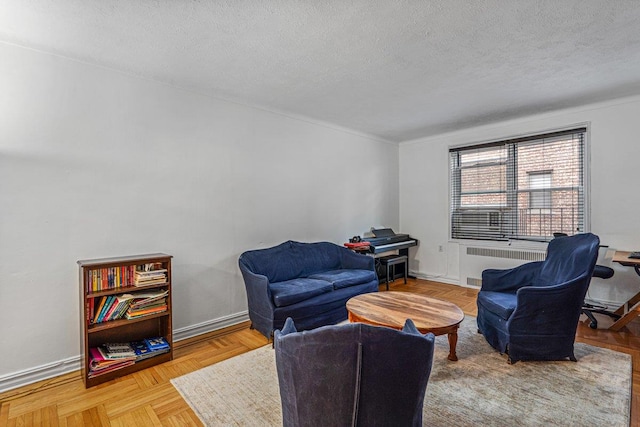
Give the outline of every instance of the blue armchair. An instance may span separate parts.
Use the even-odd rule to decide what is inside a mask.
[[[573,349],[576,331],[582,307],[598,255],[599,238],[591,232],[567,237],[556,238],[549,243],[545,261],[527,263],[515,268],[506,270],[485,270],[482,274],[482,286],[477,299],[478,315],[477,319],[478,331],[483,334],[489,344],[501,353],[508,353],[510,364],[522,360],[562,360],[567,358],[576,362]]]
[[[283,413],[283,426],[422,426],[422,415],[425,393],[433,362],[434,334],[421,335],[411,320],[407,320],[402,331],[357,323],[322,327],[311,331],[297,332],[293,320],[288,317],[282,330],[276,330],[274,339],[276,362]]]

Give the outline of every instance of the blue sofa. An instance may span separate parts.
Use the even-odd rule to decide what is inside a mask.
[[[253,327],[271,340],[276,329],[281,329],[289,316],[294,320],[298,330],[306,330],[347,320],[346,301],[354,296],[365,293],[378,291],[378,279],[375,271],[373,258],[355,253],[345,248],[329,242],[303,243],[288,241],[274,247],[244,252],[239,259],[239,265],[246,287],[249,315]]]

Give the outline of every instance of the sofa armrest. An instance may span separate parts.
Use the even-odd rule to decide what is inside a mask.
[[[524,264],[511,269],[502,270],[498,269],[487,269],[482,272],[482,284],[481,291],[506,292],[515,292],[519,289],[526,286],[531,286],[534,282],[543,263],[542,261],[537,261]]]
[[[341,268],[346,269],[355,269],[370,270],[375,271],[375,263],[374,258],[369,256],[355,253],[345,248],[340,248]]]
[[[267,277],[263,275],[252,273],[240,260],[239,265],[245,284],[249,309],[261,314],[266,317],[271,317],[275,307],[273,303],[271,292],[269,288],[269,282]]]

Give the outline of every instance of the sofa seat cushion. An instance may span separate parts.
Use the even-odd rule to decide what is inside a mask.
[[[373,270],[350,269],[339,269],[313,274],[308,278],[323,280],[332,284],[334,289],[339,289],[347,287],[366,283],[376,279],[376,274]]]
[[[291,305],[334,290],[332,284],[326,281],[309,278],[298,278],[269,284],[269,286],[275,306],[280,307]]]
[[[515,309],[517,302],[517,295],[512,293],[508,293],[488,291],[480,291],[477,298],[478,305],[480,305],[490,312],[507,321]]]

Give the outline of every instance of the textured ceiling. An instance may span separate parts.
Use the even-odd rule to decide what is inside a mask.
[[[640,93],[640,0],[487,0],[481,1],[459,0],[228,0],[224,1],[170,0],[0,0],[0,40],[57,54],[180,86],[200,93],[337,125],[393,141],[402,141],[466,127],[592,102]]]

